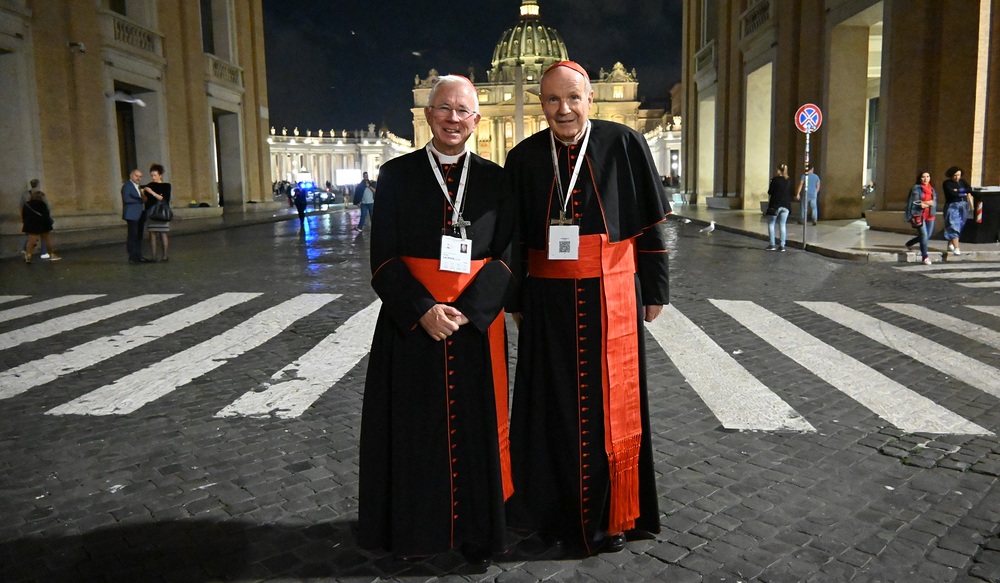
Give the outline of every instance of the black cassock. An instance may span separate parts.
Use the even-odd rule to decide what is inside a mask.
[[[522,312],[511,422],[511,453],[515,492],[509,503],[509,524],[559,537],[589,553],[608,526],[612,497],[608,447],[605,442],[604,384],[608,383],[606,366],[617,373],[618,362],[606,358],[608,314],[612,313],[603,276],[566,279],[532,276],[529,258],[544,259],[548,225],[559,216],[560,202],[553,170],[549,132],[544,130],[523,141],[508,154],[506,165],[518,203],[519,244],[514,244],[524,273],[519,273],[520,288],[510,308]],[[636,131],[612,122],[592,121],[589,144],[567,212],[580,227],[580,237],[605,235],[605,250],[624,244],[637,266],[624,272],[619,297],[634,295],[635,343],[630,349],[638,364],[631,374],[638,376],[638,395],[632,392],[641,416],[641,435],[632,439],[638,458],[638,516],[624,527],[659,533],[659,517],[652,454],[645,373],[643,305],[665,305],[668,301],[668,277],[666,245],[657,225],[670,210],[645,140]],[[577,161],[581,144],[566,146],[556,142],[562,187],[568,189],[571,171]]]
[[[452,211],[431,169],[425,148],[386,163],[381,169],[373,215],[371,249],[372,286],[383,302],[375,329],[365,387],[361,436],[359,500],[359,543],[364,548],[389,550],[401,556],[436,554],[470,541],[498,552],[505,544],[504,495],[501,466],[501,443],[506,443],[507,378],[496,392],[491,371],[495,363],[506,371],[502,308],[514,278],[506,261],[513,230],[513,200],[502,168],[471,153],[449,166],[438,165],[453,197],[465,162],[470,165],[463,210],[473,260],[489,260],[452,303],[471,321],[443,342],[433,340],[418,323],[420,317],[438,302],[407,261],[438,267],[443,230],[451,234]],[[486,332],[500,315],[500,357]],[[503,436],[499,436],[497,402],[503,400]]]

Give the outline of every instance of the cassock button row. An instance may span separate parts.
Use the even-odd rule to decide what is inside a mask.
[[[573,192],[573,194],[576,194],[581,192],[581,190],[579,189],[574,189]]]
[[[574,214],[575,218],[580,218],[583,216],[579,213]]]

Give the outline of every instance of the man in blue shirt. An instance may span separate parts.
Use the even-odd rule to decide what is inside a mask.
[[[804,174],[802,174],[798,188],[796,192],[795,200],[800,202],[802,190],[806,189],[806,200],[801,203],[801,219],[803,224],[807,219],[807,204],[812,212],[812,225],[817,225],[818,217],[818,195],[821,185],[821,180],[819,176],[814,173],[812,165],[806,165]]]

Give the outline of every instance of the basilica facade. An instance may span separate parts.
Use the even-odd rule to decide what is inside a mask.
[[[542,23],[538,0],[522,0],[518,22],[502,34],[496,46],[486,80],[472,79],[478,92],[481,119],[470,141],[470,149],[485,158],[503,165],[508,152],[523,138],[547,127],[538,96],[541,75],[554,63],[572,58],[558,31]],[[595,100],[591,111],[591,118],[618,122],[646,134],[652,146],[656,146],[654,157],[661,175],[678,175],[680,171],[680,118],[662,110],[641,109],[638,99],[638,80],[634,70],[629,70],[621,63],[615,63],[609,68],[590,73]],[[413,114],[415,144],[422,145],[430,140],[431,132],[423,113],[432,87],[440,74],[432,69],[425,78],[415,78]]]
[[[541,22],[539,0],[521,0],[519,18],[514,26],[502,33],[494,51],[486,80],[471,78],[478,92],[481,120],[470,138],[469,149],[485,158],[503,165],[508,152],[521,140],[547,127],[538,96],[540,77],[551,64],[572,58],[559,32]],[[429,142],[432,136],[424,112],[431,89],[440,75],[433,68],[425,77],[415,76],[412,108],[414,139],[412,145],[385,129],[353,131],[294,130],[291,136],[286,128],[279,132],[272,128],[270,137],[272,181],[295,180],[295,176],[308,176],[322,186],[327,181],[340,188],[364,171],[375,177],[381,164]],[[680,176],[682,172],[680,110],[643,109],[638,100],[638,80],[634,70],[629,70],[621,63],[615,63],[590,74],[595,97],[590,117],[622,123],[645,135],[661,176]],[[680,97],[678,93],[672,96],[677,104]]]

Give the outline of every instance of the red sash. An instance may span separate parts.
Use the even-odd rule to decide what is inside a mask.
[[[491,355],[498,437],[504,500],[509,499],[514,490],[511,471],[510,454],[508,406],[508,383],[504,323],[504,313],[502,310],[489,327],[487,333]],[[441,271],[439,267],[439,260],[402,256],[402,260],[416,279],[421,282],[439,303],[450,303],[455,301],[472,281],[480,269],[487,263],[489,259],[472,261],[469,274]]]
[[[636,271],[635,249],[632,239],[610,244],[606,235],[586,235],[580,237],[579,259],[575,261],[563,260],[548,260],[545,251],[529,250],[529,275],[533,277],[563,279],[601,278],[602,335],[604,350],[602,363],[605,439],[605,446],[609,462],[611,485],[611,499],[608,532],[615,533],[631,529],[639,515],[638,487],[639,483],[638,460],[642,432],[639,390],[638,325],[634,275]]]

